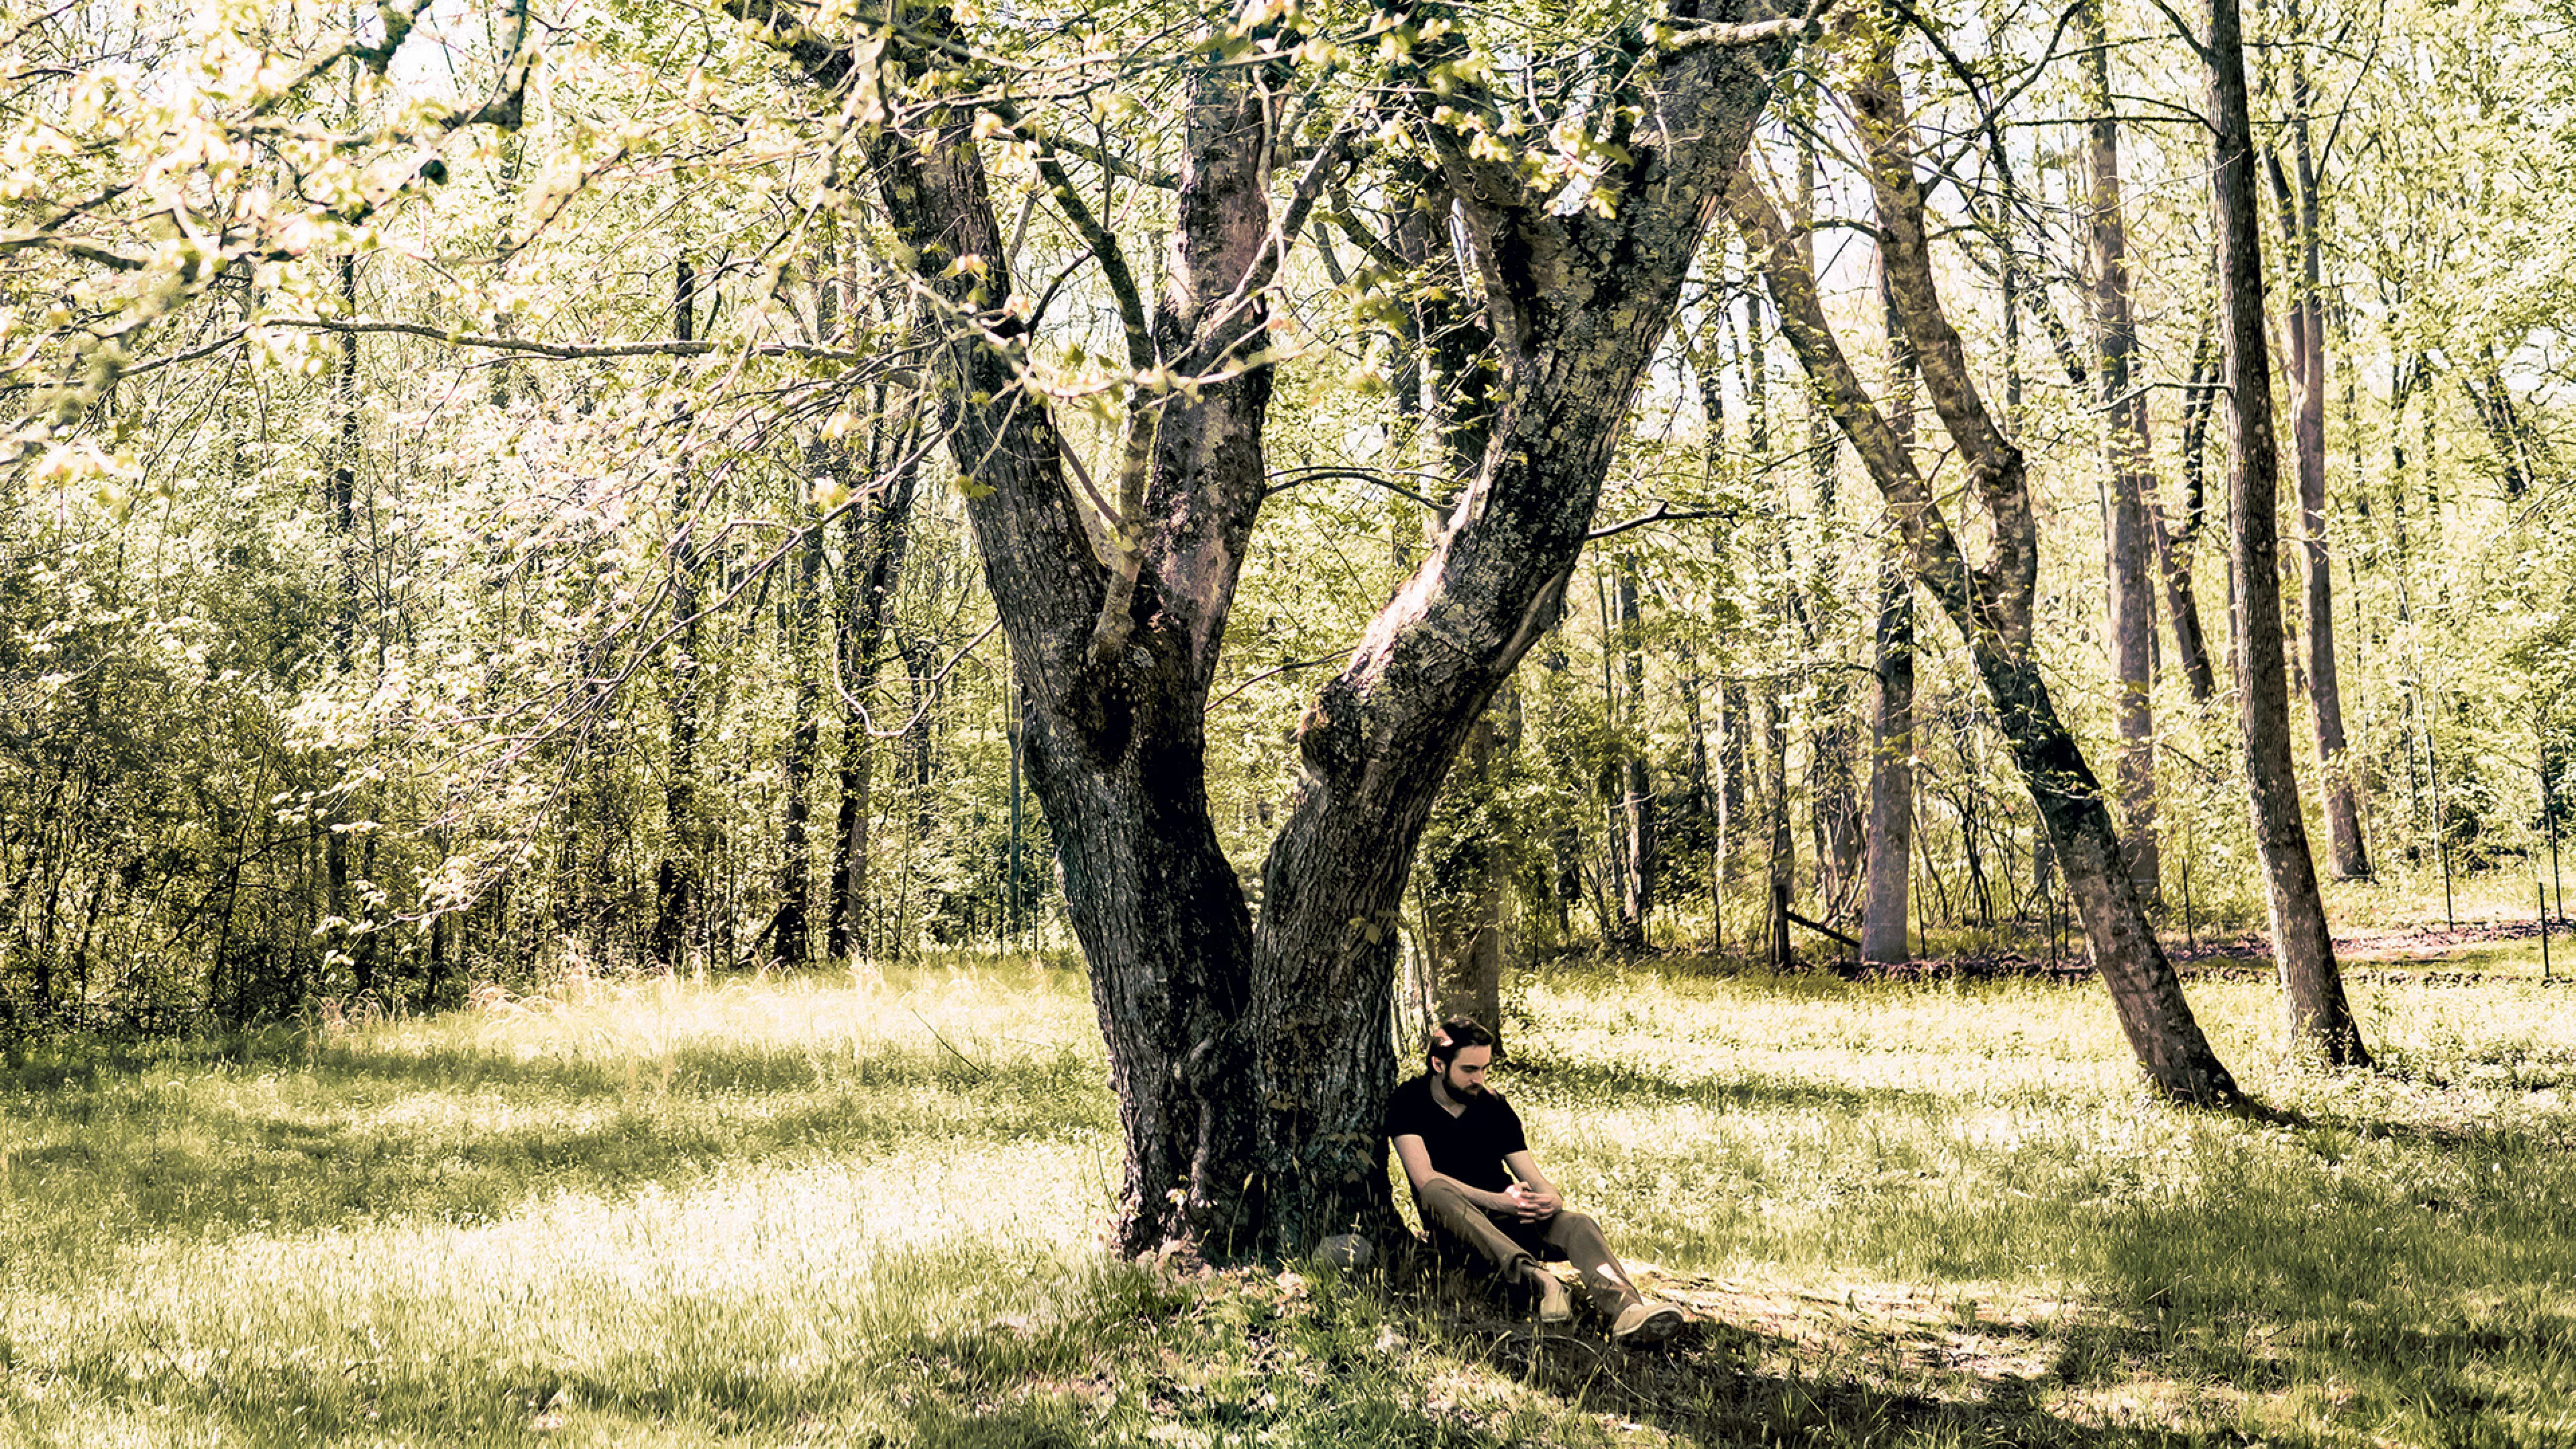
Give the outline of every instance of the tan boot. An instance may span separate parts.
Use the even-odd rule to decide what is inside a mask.
[[[1660,1343],[1672,1337],[1685,1323],[1685,1316],[1679,1308],[1669,1304],[1637,1302],[1629,1305],[1618,1314],[1611,1327],[1610,1336],[1613,1341],[1629,1346],[1641,1346]]]
[[[1570,1293],[1555,1275],[1531,1263],[1525,1270],[1538,1294],[1536,1317],[1541,1324],[1563,1323],[1571,1320],[1574,1312]]]

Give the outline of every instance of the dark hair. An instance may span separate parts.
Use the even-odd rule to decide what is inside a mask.
[[[1491,1031],[1470,1017],[1461,1015],[1451,1017],[1432,1031],[1426,1049],[1433,1061],[1443,1066],[1452,1061],[1460,1050],[1469,1047],[1494,1045],[1495,1039]]]

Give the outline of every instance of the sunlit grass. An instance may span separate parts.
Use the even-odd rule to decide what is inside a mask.
[[[1409,1275],[1184,1271],[1110,1264],[1096,1246],[1117,1176],[1117,1143],[1091,1005],[1080,975],[1008,959],[852,979],[587,982],[431,1019],[307,1022],[245,1042],[35,1054],[0,1080],[0,1444],[1630,1443],[1669,1439],[1851,1443],[2544,1443],[2576,1437],[2576,1032],[2536,981],[2356,982],[2353,997],[2388,1071],[2327,1076],[2279,1060],[2276,994],[2264,981],[2200,982],[2192,997],[2220,1050],[2274,1120],[2181,1113],[2147,1099],[2098,985],[1849,983],[1657,967],[1559,969],[1515,983],[1504,1081],[1557,1180],[1707,1326],[1667,1354],[1622,1355],[1590,1329],[1542,1338],[1453,1284],[1428,1293]]]

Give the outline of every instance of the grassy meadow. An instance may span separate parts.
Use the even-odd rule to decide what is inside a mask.
[[[2576,1036],[2528,943],[2482,956],[2477,979],[2357,975],[2353,993],[2384,1072],[2328,1077],[2275,1061],[2276,996],[2259,980],[2196,983],[2193,1003],[2269,1119],[2188,1114],[2146,1100],[2099,986],[1724,975],[1686,963],[1552,968],[1515,983],[1502,1081],[1561,1187],[1604,1220],[1646,1280],[1703,1320],[1665,1351],[1613,1350],[1592,1322],[1542,1335],[1460,1284],[1387,1271],[1229,1270],[1113,1263],[1098,1248],[1119,1159],[1100,1047],[1080,973],[984,957],[862,978],[569,981],[427,1020],[310,1019],[251,1039],[161,1047],[29,1049],[0,1072],[0,1445],[860,1445],[2141,1444],[2502,1445],[2576,1443]]]

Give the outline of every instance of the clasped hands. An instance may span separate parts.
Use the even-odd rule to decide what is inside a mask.
[[[1516,1182],[1502,1194],[1524,1222],[1542,1221],[1557,1214],[1563,1206],[1562,1198],[1552,1190],[1525,1182]]]

